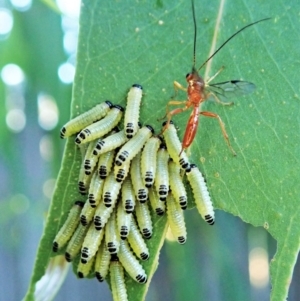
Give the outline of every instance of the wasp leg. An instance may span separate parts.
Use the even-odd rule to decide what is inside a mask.
[[[211,112],[203,111],[199,113],[200,114],[207,117],[216,118],[219,122],[220,127],[224,138],[234,156],[236,156],[236,153],[232,147],[230,143],[230,141],[227,133],[225,129],[225,125],[219,115]]]

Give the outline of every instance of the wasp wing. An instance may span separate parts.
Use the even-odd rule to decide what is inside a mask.
[[[232,81],[228,81],[214,84],[210,84],[206,86],[206,90],[214,94],[218,97],[225,98],[230,98],[244,95],[252,93],[255,89],[256,88],[254,84],[249,82],[237,80],[230,80]]]

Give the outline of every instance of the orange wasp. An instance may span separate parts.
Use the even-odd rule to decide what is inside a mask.
[[[236,155],[230,143],[228,135],[225,129],[225,125],[219,115],[215,113],[207,111],[201,111],[201,104],[207,100],[211,96],[213,96],[217,102],[226,105],[230,105],[233,103],[225,103],[219,100],[218,96],[228,97],[232,94],[237,95],[244,95],[253,92],[255,88],[255,84],[246,81],[234,80],[213,84],[209,84],[224,68],[223,66],[216,74],[206,81],[199,75],[198,71],[222,48],[234,37],[246,28],[263,21],[271,19],[269,18],[265,18],[247,25],[242,28],[232,35],[202,64],[198,70],[195,68],[196,58],[196,46],[197,30],[195,12],[194,1],[192,0],[192,8],[194,27],[194,38],[193,61],[192,71],[186,75],[186,80],[189,86],[186,88],[176,81],[174,81],[174,87],[176,92],[179,89],[187,92],[187,101],[182,101],[172,100],[168,102],[167,107],[167,112],[165,116],[167,118],[167,122],[164,127],[163,131],[167,128],[171,120],[172,116],[180,113],[192,107],[193,110],[187,123],[182,143],[182,148],[179,154],[180,157],[182,151],[189,147],[192,143],[195,137],[198,128],[199,116],[200,115],[217,119],[221,128],[222,133],[233,155]],[[169,112],[168,107],[171,105],[184,105],[184,107],[174,109]]]

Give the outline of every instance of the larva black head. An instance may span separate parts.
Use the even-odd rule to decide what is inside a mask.
[[[77,201],[73,204],[78,206],[82,208],[83,208],[84,204],[84,202],[82,201]]]
[[[109,107],[110,108],[114,107],[113,106],[113,104],[108,100],[105,101],[105,102]]]
[[[121,111],[122,112],[124,112],[124,108],[122,106],[118,105],[113,105],[113,108],[115,108]]]
[[[152,133],[153,134],[154,134],[154,130],[152,126],[148,125],[145,125],[145,127],[147,127]]]
[[[142,90],[143,90],[142,86],[138,84],[133,84],[132,87],[138,88]]]
[[[142,126],[141,122],[139,120],[138,122],[138,127],[141,128]]]

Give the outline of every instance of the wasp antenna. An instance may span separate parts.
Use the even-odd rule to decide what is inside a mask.
[[[249,24],[245,26],[239,30],[231,36],[222,44],[221,45],[205,62],[199,67],[198,71],[213,57],[223,48],[226,44],[238,34],[247,28],[251,26],[261,22],[264,21],[272,19],[270,18],[266,18],[259,20],[255,22]],[[195,44],[194,46],[194,52],[195,50]],[[195,21],[195,16],[194,19]]]
[[[197,31],[197,27],[195,13],[195,9],[194,0],[190,1],[192,2],[192,12],[193,16],[194,30],[194,40],[193,57],[193,69],[195,68],[196,60],[196,47]]]

